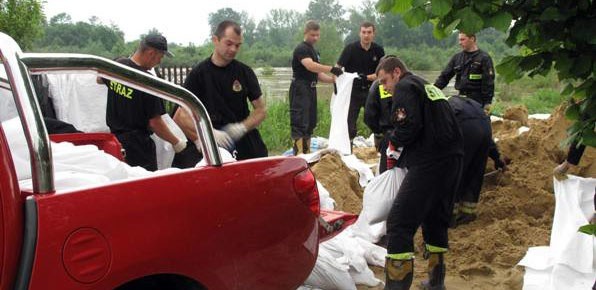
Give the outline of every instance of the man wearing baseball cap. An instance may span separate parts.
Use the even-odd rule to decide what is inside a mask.
[[[108,95],[106,115],[106,122],[112,132],[119,140],[126,152],[126,162],[132,166],[140,166],[151,171],[157,170],[156,146],[150,136],[153,133],[172,144],[176,153],[186,149],[187,140],[179,140],[170,130],[161,117],[165,112],[163,102],[158,98],[115,81],[103,79],[108,88]],[[151,69],[160,63],[164,55],[172,56],[167,47],[167,40],[163,35],[151,34],[143,38],[134,54],[128,58],[118,58],[117,62],[149,74]]]

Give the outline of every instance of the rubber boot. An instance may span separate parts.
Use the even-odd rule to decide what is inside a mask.
[[[311,153],[311,138],[309,137],[305,138],[303,138],[304,142],[303,152],[304,154],[308,154]]]
[[[385,267],[386,279],[385,286],[384,290],[409,290],[413,280],[413,259],[405,260],[399,260],[388,258],[386,258],[386,263]]]
[[[477,218],[476,214],[472,213],[460,213],[457,217],[456,224],[457,226],[467,224],[473,221]]]
[[[444,253],[428,253],[428,275],[429,279],[422,282],[419,288],[426,290],[444,290],[446,289],[444,281],[445,281],[446,269],[444,262]]]
[[[299,154],[302,154],[304,151],[303,147],[304,143],[303,138],[298,138],[300,139],[295,139],[293,145],[293,155],[295,156]]]

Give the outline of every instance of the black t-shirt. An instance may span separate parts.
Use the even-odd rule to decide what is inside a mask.
[[[220,67],[214,64],[209,57],[195,66],[186,78],[184,87],[193,93],[198,97],[205,107],[210,116],[214,128],[220,129],[227,124],[242,121],[248,117],[250,113],[247,101],[253,101],[261,97],[262,94],[261,89],[254,71],[246,65],[236,60],[234,60],[225,67]]]
[[[313,46],[305,42],[301,42],[295,49],[293,53],[292,66],[293,74],[293,78],[300,80],[313,81],[317,81],[317,74],[307,70],[300,61],[306,58],[311,58],[315,62],[320,63],[320,58],[319,53],[315,50]]]
[[[106,115],[106,122],[109,127],[111,132],[116,134],[133,131],[139,131],[151,134],[148,124],[151,118],[165,114],[165,110],[162,102],[159,98],[141,91],[131,88],[115,81],[104,79],[104,83],[108,86],[108,95]],[[115,60],[118,62],[138,70],[148,73],[148,72],[128,58],[122,58]]]
[[[373,42],[368,50],[365,50],[361,45],[360,40],[347,45],[343,50],[337,63],[344,68],[345,72],[356,73],[362,73],[367,75],[375,73],[375,72],[380,60],[385,54],[383,47]],[[358,85],[363,85],[370,86],[373,81],[364,81],[357,79],[353,82]]]

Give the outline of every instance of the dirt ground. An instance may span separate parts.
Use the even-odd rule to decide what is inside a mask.
[[[515,266],[524,255],[529,247],[549,244],[550,231],[554,209],[553,182],[552,172],[554,167],[565,159],[566,150],[562,143],[566,136],[566,129],[570,123],[563,117],[564,110],[560,108],[554,111],[550,118],[546,120],[528,119],[526,108],[512,108],[505,116],[515,120],[506,119],[493,123],[494,136],[498,141],[498,146],[502,155],[512,160],[507,171],[486,178],[478,209],[478,219],[472,223],[450,230],[450,250],[447,256],[447,286],[451,289],[521,289],[523,282],[523,268]],[[315,174],[338,203],[337,209],[356,213],[360,213],[362,190],[358,185],[356,173],[349,170],[341,161],[338,156],[326,155],[312,168]],[[596,176],[596,150],[588,147],[579,166],[570,173],[592,177]],[[426,263],[421,256],[422,236],[418,232],[415,238],[417,247],[414,286],[426,277]],[[373,148],[355,149],[355,154],[369,163],[375,163],[378,157]],[[531,130],[518,136],[518,128],[525,122]],[[379,278],[384,280],[383,268],[372,267]],[[493,163],[489,160],[486,172],[494,170]],[[358,285],[358,289],[382,289],[381,287],[373,288]]]

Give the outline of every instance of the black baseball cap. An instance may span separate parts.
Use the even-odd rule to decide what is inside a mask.
[[[167,44],[167,40],[164,36],[157,34],[150,34],[145,37],[142,41],[143,44],[147,46],[163,52],[164,52],[164,54],[170,57],[171,57],[175,56],[170,52],[168,51]]]

